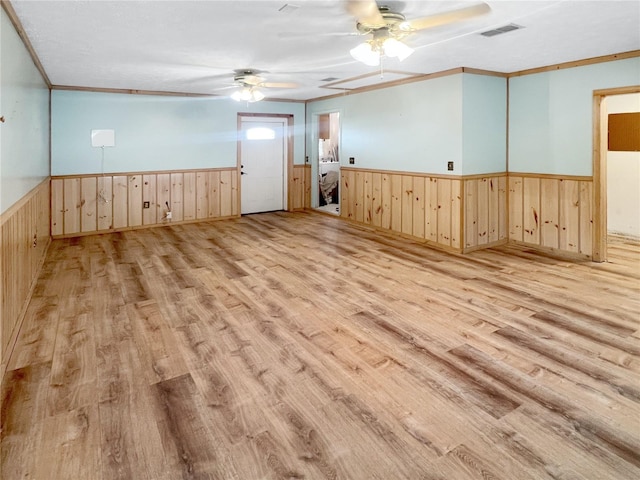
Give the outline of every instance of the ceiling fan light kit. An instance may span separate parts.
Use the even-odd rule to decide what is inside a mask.
[[[244,86],[240,90],[236,90],[231,96],[232,99],[239,102],[244,101],[251,103],[263,100],[265,96],[261,91],[254,87]]]
[[[408,21],[402,13],[392,11],[387,5],[379,5],[373,0],[347,0],[347,10],[357,18],[356,30],[362,35],[372,35],[372,38],[350,50],[351,57],[369,66],[379,66],[381,57],[394,57],[402,61],[413,53],[413,49],[401,41],[406,36],[421,30],[464,20],[488,13],[490,9],[486,3],[482,2],[476,5],[455,10],[443,12]]]
[[[260,101],[264,99],[266,95],[259,89],[278,88],[296,88],[298,85],[294,83],[272,82],[267,82],[264,77],[259,75],[260,71],[252,69],[235,69],[234,82],[233,86],[240,87],[230,97],[237,101],[245,101],[251,103]]]
[[[385,29],[381,29],[374,32],[372,39],[361,44],[350,50],[351,56],[356,60],[370,66],[379,66],[381,56],[392,57],[396,57],[401,61],[411,55],[415,50],[395,38]]]
[[[356,47],[350,50],[351,56],[356,60],[369,66],[375,66],[379,65],[380,61],[380,56],[379,52],[375,51],[371,43],[369,42],[365,42],[360,44]]]

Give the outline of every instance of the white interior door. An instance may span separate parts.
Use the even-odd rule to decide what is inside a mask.
[[[286,187],[285,179],[287,154],[286,129],[286,119],[281,118],[241,117],[241,136],[240,153],[241,175],[241,213],[245,214],[279,210],[285,209]]]

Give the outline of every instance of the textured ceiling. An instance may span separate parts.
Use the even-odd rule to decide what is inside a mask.
[[[72,0],[58,1],[11,0],[11,3],[53,85],[67,86],[162,91],[227,95],[236,68],[261,69],[268,82],[297,82],[296,89],[268,89],[269,98],[303,100],[334,94],[338,91],[323,86],[379,71],[378,67],[368,67],[353,60],[348,51],[364,39],[356,34],[355,21],[341,0],[289,0],[284,0],[134,1]],[[475,68],[507,73],[593,57],[640,49],[640,1],[489,1],[491,12],[479,18],[415,33],[404,40],[417,51],[406,60],[386,59],[384,65],[388,70],[425,74],[461,67]],[[477,4],[469,1],[378,1],[411,19]],[[514,22],[525,28],[488,39],[478,33]]]

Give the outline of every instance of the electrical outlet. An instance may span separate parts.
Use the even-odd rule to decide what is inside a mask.
[[[447,164],[447,170],[449,171],[453,171],[454,169],[454,163],[453,161],[449,161]]]
[[[171,220],[172,218],[172,212],[170,211],[169,210],[166,214],[166,219]]]
[[[355,158],[353,157],[349,157],[349,164],[355,164]]]
[[[147,209],[150,208],[150,202],[148,201],[144,201],[143,204],[143,209]]]

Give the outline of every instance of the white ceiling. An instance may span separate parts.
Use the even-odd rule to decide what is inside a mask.
[[[378,67],[368,67],[351,59],[348,51],[364,39],[356,34],[355,19],[347,12],[344,0],[208,0],[154,1],[54,0],[10,0],[12,5],[53,85],[227,95],[231,90],[219,90],[233,82],[233,69],[250,68],[262,70],[267,82],[297,82],[297,89],[268,89],[269,98],[304,100],[334,94],[340,90],[322,88],[328,83],[341,88],[340,82],[371,73],[368,83],[395,79],[402,75],[389,75],[380,81]],[[468,67],[507,73],[588,58],[640,49],[640,0],[570,1],[527,1],[487,0],[492,12],[476,19],[414,33],[404,41],[417,51],[401,63],[396,59],[385,59],[385,67],[391,71],[427,74],[459,67]],[[428,1],[378,1],[411,19],[476,4],[477,1],[432,0]],[[478,33],[513,22],[526,28],[487,39]],[[338,78],[326,83],[325,78]]]

